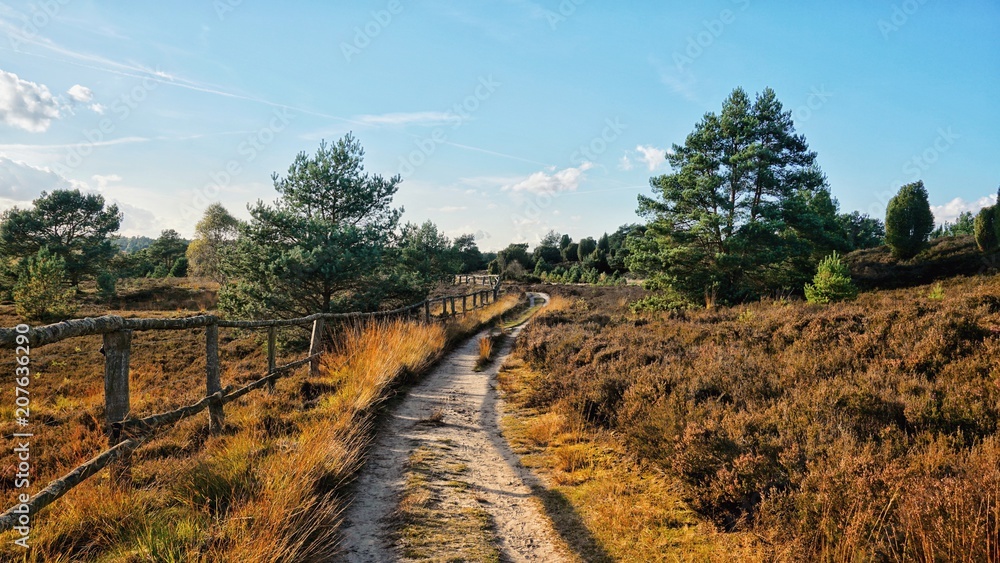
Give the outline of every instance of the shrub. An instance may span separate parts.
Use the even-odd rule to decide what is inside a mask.
[[[1000,249],[1000,211],[1000,203],[996,206],[986,207],[976,216],[974,230],[975,238],[981,252],[994,252]]]
[[[836,252],[821,262],[812,284],[806,284],[805,289],[806,299],[811,303],[827,304],[832,302],[855,299],[859,291],[852,281],[849,268],[841,261],[841,257]]]
[[[188,272],[188,260],[185,256],[181,256],[176,259],[169,273],[169,277],[186,277]]]
[[[13,290],[16,312],[27,319],[36,320],[47,320],[72,316],[76,310],[73,300],[74,290],[67,288],[66,263],[64,259],[51,253],[46,246],[28,259]]]
[[[893,254],[902,259],[909,259],[914,257],[924,249],[931,233],[934,229],[934,218],[929,204],[927,191],[921,180],[915,183],[903,186],[898,193],[890,202],[887,209],[886,224],[886,241],[892,250]]]
[[[104,299],[110,299],[116,296],[116,286],[118,279],[117,275],[111,272],[101,272],[97,278],[97,286],[99,296]]]

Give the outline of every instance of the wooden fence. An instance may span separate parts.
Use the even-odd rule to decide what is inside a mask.
[[[460,274],[455,276],[455,285],[471,285],[495,287],[499,285],[500,281],[500,276],[496,275],[472,275]]]
[[[498,278],[490,288],[461,295],[435,298],[395,310],[369,313],[317,314],[295,319],[249,321],[227,320],[210,315],[165,319],[108,316],[71,320],[30,329],[25,334],[9,327],[0,329],[0,349],[14,349],[19,346],[40,347],[70,338],[103,334],[105,406],[106,429],[110,448],[51,483],[24,503],[18,503],[0,515],[0,534],[18,525],[19,518],[25,514],[33,515],[97,472],[117,461],[121,461],[115,476],[119,478],[128,472],[128,456],[163,427],[208,410],[210,433],[219,432],[224,421],[224,405],[240,398],[252,391],[265,387],[273,390],[275,381],[308,363],[311,375],[317,375],[323,347],[324,326],[327,321],[354,321],[392,318],[421,319],[425,322],[448,319],[491,304],[499,297],[500,283]],[[130,416],[129,368],[131,351],[131,336],[134,331],[165,330],[185,330],[205,328],[206,380],[206,396],[195,403],[167,412],[136,419]],[[266,375],[240,388],[233,386],[222,387],[220,378],[219,327],[250,329],[267,329],[268,370]],[[280,366],[276,366],[276,332],[279,327],[311,325],[312,331],[308,356]]]

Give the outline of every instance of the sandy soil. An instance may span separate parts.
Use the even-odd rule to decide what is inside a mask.
[[[495,378],[497,370],[507,356],[520,329],[515,329],[512,338],[508,338],[490,367],[479,373],[474,371],[480,334],[459,347],[422,381],[393,412],[385,424],[356,485],[355,499],[345,515],[343,560],[352,563],[382,563],[401,560],[398,549],[392,543],[392,516],[398,505],[410,453],[422,445],[449,443],[450,462],[468,465],[467,481],[493,520],[499,549],[505,562],[536,561],[555,562],[564,560],[558,545],[559,541],[548,520],[543,517],[527,483],[533,483],[533,477],[521,466],[501,434]],[[433,417],[435,424],[426,423]]]

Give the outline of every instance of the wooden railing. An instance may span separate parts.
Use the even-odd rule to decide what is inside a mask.
[[[496,275],[482,275],[460,274],[455,276],[455,285],[472,285],[494,287],[498,286],[500,282],[500,276]]]
[[[499,296],[499,282],[486,289],[462,295],[439,297],[394,310],[368,313],[324,313],[293,319],[246,321],[228,320],[211,315],[164,319],[109,316],[71,320],[21,331],[14,328],[0,328],[0,349],[14,349],[20,346],[36,348],[71,338],[103,334],[105,408],[106,428],[110,448],[51,483],[28,500],[17,504],[0,515],[0,533],[14,528],[23,514],[33,515],[97,472],[117,461],[121,461],[116,476],[119,480],[127,472],[129,455],[164,427],[208,410],[210,432],[217,433],[224,423],[224,406],[255,390],[265,387],[273,390],[275,381],[308,363],[311,375],[318,374],[323,345],[324,324],[329,321],[355,321],[394,318],[421,319],[425,322],[447,319],[492,304]],[[132,333],[136,331],[167,330],[188,330],[205,328],[206,396],[195,403],[167,412],[136,419],[131,417],[129,378]],[[219,351],[219,327],[249,329],[267,329],[268,370],[265,375],[242,387],[221,386]],[[309,352],[306,357],[280,366],[276,365],[276,334],[279,327],[311,325],[312,329]]]

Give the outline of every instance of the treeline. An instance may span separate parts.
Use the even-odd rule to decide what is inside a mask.
[[[529,251],[529,244],[512,244],[497,253],[496,259],[489,263],[488,269],[491,274],[502,274],[508,278],[528,282],[571,283],[583,283],[603,285],[615,285],[625,283],[627,271],[626,260],[628,253],[626,242],[629,237],[642,231],[642,226],[626,224],[610,235],[606,233],[597,239],[590,236],[575,242],[569,235],[551,231],[544,236],[539,244]]]
[[[707,113],[681,146],[676,144],[666,156],[673,172],[651,179],[654,197],[640,196],[638,213],[648,221],[641,235],[628,237],[628,270],[647,279],[646,286],[655,294],[639,306],[658,309],[745,302],[772,295],[809,294],[821,301],[856,295],[839,257],[848,252],[888,244],[898,260],[917,260],[931,238],[975,233],[983,249],[995,247],[1000,216],[990,207],[975,218],[965,213],[954,223],[935,228],[926,189],[921,181],[903,187],[889,205],[885,221],[858,213],[841,214],[827,181],[804,137],[795,133],[791,112],[785,110],[770,88],[752,98],[738,88],[724,102],[720,113]]]
[[[455,274],[484,270],[497,255],[480,251],[472,234],[449,240],[431,221],[420,225],[400,223],[402,209],[391,207],[401,177],[386,178],[364,172],[362,146],[349,134],[332,145],[322,142],[315,155],[299,154],[284,177],[272,176],[278,197],[271,205],[259,201],[248,207],[252,219],[240,222],[218,203],[209,207],[196,227],[195,239],[186,241],[174,230],[164,230],[158,238],[117,236],[123,214],[97,194],[84,194],[77,190],[60,190],[42,194],[29,209],[13,208],[0,216],[0,291],[14,300],[18,314],[33,320],[53,320],[73,315],[83,281],[95,280],[99,296],[111,299],[116,293],[119,278],[196,276],[212,278],[220,283],[220,310],[247,318],[302,316],[318,312],[368,310],[420,300],[437,284]]]

